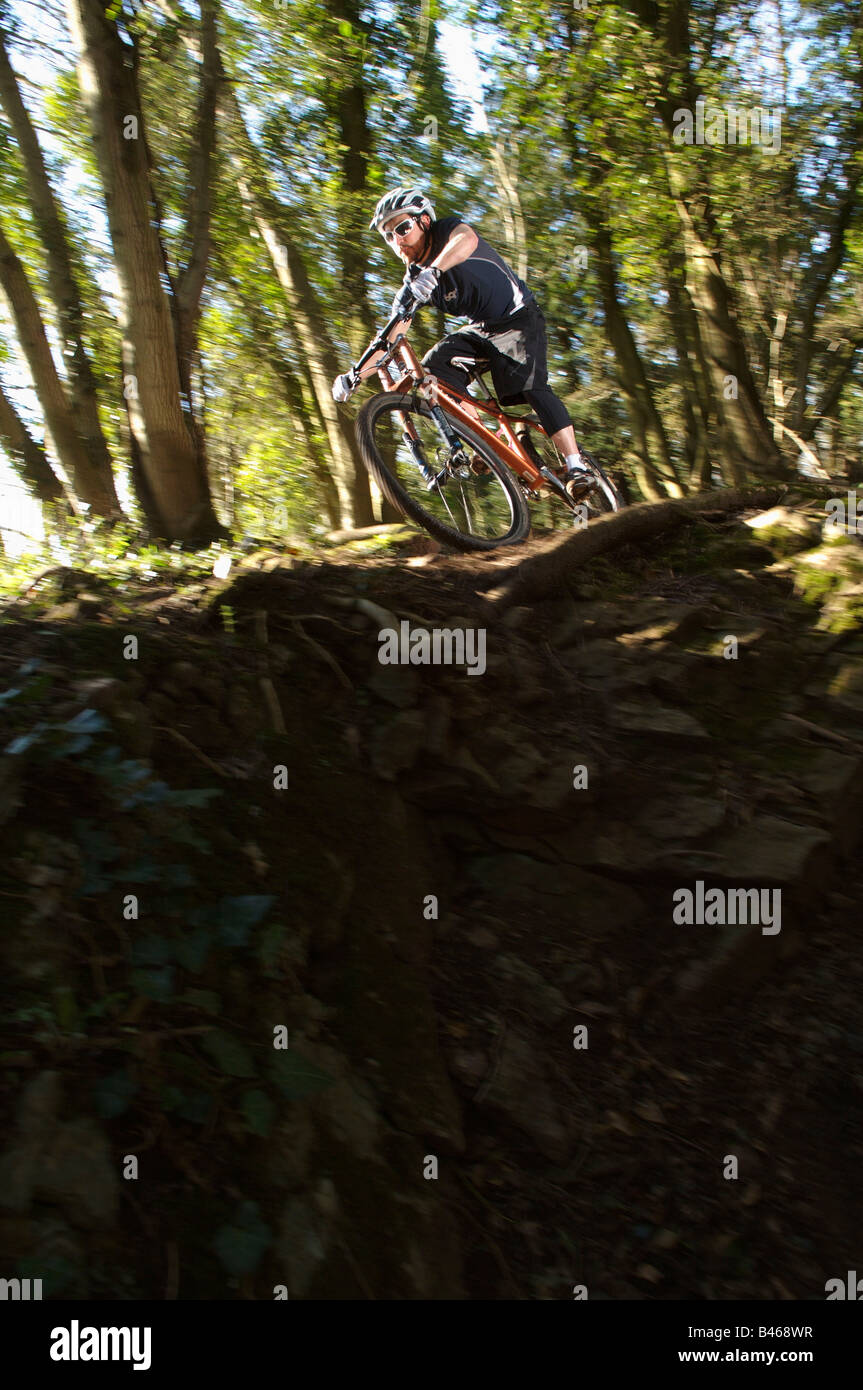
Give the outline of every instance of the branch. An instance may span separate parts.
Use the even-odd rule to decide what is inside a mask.
[[[796,444],[811,465],[822,478],[829,480],[830,474],[823,466],[815,453],[804,441],[801,436],[791,429],[776,417],[767,416],[768,421],[775,425]]]

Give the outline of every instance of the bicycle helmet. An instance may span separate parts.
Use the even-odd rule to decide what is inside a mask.
[[[380,199],[368,228],[379,230],[382,224],[395,213],[402,212],[419,214],[428,213],[432,221],[436,219],[433,205],[422,191],[414,187],[401,186],[389,191]]]

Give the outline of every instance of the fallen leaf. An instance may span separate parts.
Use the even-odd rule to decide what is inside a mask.
[[[652,1242],[653,1245],[660,1249],[671,1249],[675,1247],[679,1241],[680,1237],[678,1232],[673,1231],[667,1228],[663,1228],[654,1235]]]
[[[634,1113],[640,1118],[651,1123],[664,1124],[665,1120],[663,1113],[657,1103],[652,1100],[644,1102],[640,1102],[633,1107]]]
[[[605,1128],[616,1130],[630,1136],[634,1136],[635,1132],[632,1126],[628,1120],[617,1112],[609,1110],[605,1112],[605,1116],[607,1123]]]

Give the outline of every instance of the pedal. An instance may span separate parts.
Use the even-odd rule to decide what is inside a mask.
[[[569,496],[563,483],[556,475],[553,471],[544,465],[540,470],[542,476],[546,481],[551,489],[569,503]]]
[[[573,502],[578,502],[588,495],[596,488],[596,481],[592,474],[579,472],[576,476],[566,476],[563,481],[566,493]]]

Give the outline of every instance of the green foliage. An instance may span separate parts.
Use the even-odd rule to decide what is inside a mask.
[[[268,1137],[271,1131],[276,1112],[276,1107],[266,1092],[257,1089],[244,1092],[241,1101],[240,1109],[250,1133],[262,1137]]]
[[[255,171],[303,263],[330,352],[346,366],[385,311],[402,268],[366,223],[382,189],[399,182],[424,184],[441,213],[461,211],[515,264],[526,255],[527,278],[547,315],[551,382],[568,405],[580,439],[606,464],[641,467],[644,445],[632,416],[632,398],[650,392],[682,478],[695,466],[699,430],[716,450],[701,412],[685,235],[671,175],[680,174],[698,205],[710,205],[710,248],[729,286],[748,364],[766,412],[773,413],[777,385],[793,391],[788,419],[828,397],[829,432],[805,435],[838,466],[856,458],[863,419],[858,283],[863,265],[863,221],[854,198],[861,61],[858,15],[847,0],[783,0],[769,12],[745,0],[728,7],[685,6],[672,27],[681,47],[671,48],[667,24],[651,23],[644,8],[614,3],[577,8],[568,0],[512,5],[499,0],[334,8],[307,0],[243,0],[218,15],[220,53],[253,142]],[[234,529],[265,541],[313,535],[329,525],[320,470],[329,466],[330,445],[312,394],[293,292],[286,292],[237,177],[244,153],[236,126],[224,109],[218,117],[211,194],[211,257],[203,294],[192,395],[205,428],[216,508]],[[84,309],[83,337],[100,389],[103,426],[118,460],[128,454],[128,425],[121,387],[121,340],[110,272],[111,246],[94,146],[70,51],[67,61],[50,52],[42,92],[27,91],[63,214]],[[190,217],[199,152],[200,16],[195,6],[122,12],[137,42],[137,67],[166,272],[178,286],[192,246]],[[663,102],[686,105],[695,92],[719,107],[783,106],[781,147],[674,146],[663,118]],[[0,119],[0,186],[5,222],[52,330],[57,317],[21,157]],[[127,503],[132,523],[112,541],[73,521],[62,538],[70,558],[97,554],[159,575],[172,563],[157,546],[140,549],[141,517],[134,495]],[[481,54],[486,133],[452,79],[441,26],[446,19]],[[609,327],[609,276],[644,369],[637,382]],[[440,327],[428,312],[417,316],[411,336],[423,351]],[[805,300],[814,286],[821,294],[810,319]],[[1,588],[24,573],[14,563]]]
[[[268,1069],[271,1081],[282,1095],[289,1100],[301,1100],[322,1090],[333,1084],[335,1079],[307,1059],[289,1048],[284,1050],[274,1050],[269,1062]]]
[[[212,1247],[226,1269],[235,1278],[254,1272],[273,1239],[272,1233],[261,1217],[258,1203],[245,1200],[238,1205],[230,1221],[222,1226],[216,1234]]]
[[[221,1072],[232,1077],[248,1078],[256,1076],[256,1069],[253,1061],[246,1048],[233,1037],[221,1030],[215,1029],[204,1036],[202,1046],[211,1057]]]
[[[138,1091],[137,1081],[133,1078],[128,1069],[124,1067],[110,1073],[99,1079],[93,1089],[94,1106],[98,1115],[106,1119],[115,1119],[126,1112],[132,1099]]]

